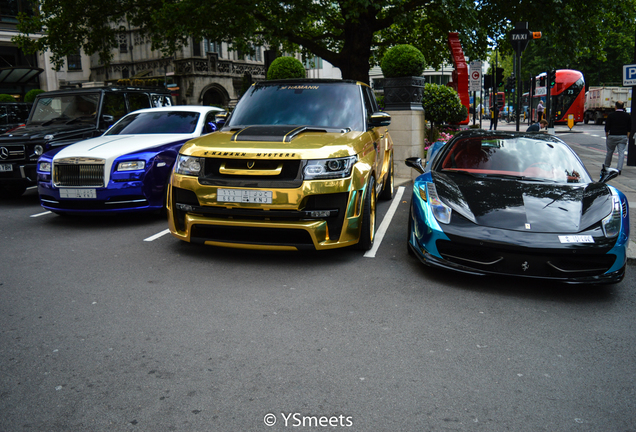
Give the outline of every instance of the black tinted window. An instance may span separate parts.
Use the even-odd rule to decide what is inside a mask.
[[[139,93],[128,93],[129,111],[134,111],[139,109],[150,108],[151,106],[149,97],[147,94]]]
[[[196,112],[164,112],[149,112],[129,115],[110,129],[105,135],[132,134],[174,134],[181,133],[185,134],[194,133],[200,114]]]
[[[299,125],[365,131],[361,93],[359,85],[348,85],[317,83],[302,83],[300,84],[255,86],[251,89],[239,102],[231,117],[229,127],[235,127],[253,125]]]

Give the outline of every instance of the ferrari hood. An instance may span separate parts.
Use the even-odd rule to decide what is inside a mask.
[[[588,228],[598,222],[611,212],[611,193],[608,187],[601,183],[579,184],[560,184],[545,182],[533,182],[492,178],[477,178],[464,174],[454,174],[432,173],[440,198],[454,210],[481,226],[504,229],[551,233],[576,233]]]

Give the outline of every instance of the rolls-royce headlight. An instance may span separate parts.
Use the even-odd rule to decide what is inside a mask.
[[[325,179],[344,178],[349,177],[351,174],[353,166],[357,161],[357,156],[348,156],[350,157],[315,160],[309,160],[304,169],[304,176],[305,180]]]
[[[201,169],[202,164],[201,162],[201,158],[191,156],[179,155],[176,165],[175,172],[178,174],[194,176],[199,176]]]
[[[614,195],[612,197],[612,211],[607,217],[602,220],[602,225],[604,233],[607,238],[612,238],[618,236],[621,226],[622,210],[620,200],[618,196]]]
[[[39,171],[41,172],[45,172],[50,173],[51,171],[51,162],[39,162]]]
[[[126,171],[143,170],[145,167],[145,161],[128,161],[124,162],[120,162],[117,166],[117,171]]]

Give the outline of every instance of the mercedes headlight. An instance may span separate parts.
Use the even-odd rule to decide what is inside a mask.
[[[201,158],[197,157],[183,155],[179,155],[177,161],[175,171],[178,174],[194,176],[199,176],[201,170],[202,164]]]
[[[309,160],[304,169],[304,180],[327,179],[345,178],[350,176],[352,171],[353,166],[357,161],[357,156],[348,156],[350,157],[315,160]]]

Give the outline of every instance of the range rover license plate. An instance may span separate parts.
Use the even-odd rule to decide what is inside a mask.
[[[217,189],[217,202],[249,203],[270,204],[272,203],[272,191],[253,190],[233,189]]]
[[[60,198],[70,198],[91,199],[96,199],[96,189],[60,189]]]
[[[0,164],[0,172],[11,172],[13,171],[13,167],[12,164]]]

